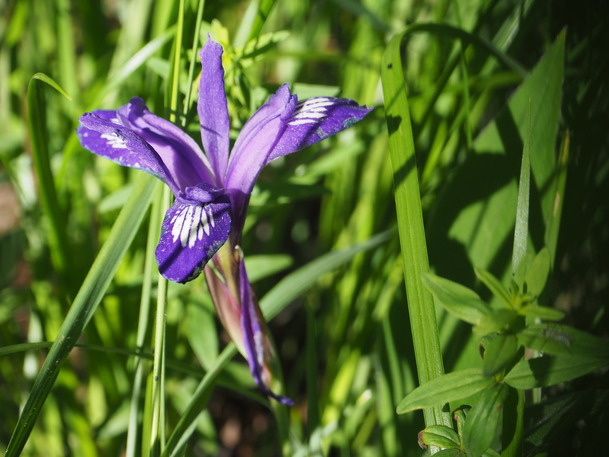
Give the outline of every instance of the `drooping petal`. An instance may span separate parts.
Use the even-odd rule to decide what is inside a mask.
[[[240,133],[235,144],[229,160],[229,166],[225,183],[225,187],[231,190],[236,197],[233,206],[235,217],[243,212],[243,204],[246,203],[258,175],[267,162],[268,157],[281,135],[286,124],[296,106],[297,96],[291,95],[288,85],[284,84],[269,99],[246,123]]]
[[[205,151],[209,158],[216,180],[216,185],[222,185],[225,175],[228,162],[230,125],[224,81],[224,71],[222,65],[222,47],[209,38],[200,53],[202,68],[200,83],[198,105],[197,105],[200,122],[202,143]]]
[[[224,195],[217,197],[214,190],[203,183],[193,188],[187,188],[185,193],[187,200],[177,199],[167,211],[162,226],[162,231],[159,243],[156,249],[156,257],[160,272],[166,278],[175,282],[185,283],[197,277],[205,265],[215,253],[227,240],[231,227],[230,203],[228,197]],[[195,201],[201,194],[197,189],[202,190],[214,200],[210,201]]]
[[[118,117],[122,123],[137,132],[157,153],[181,190],[202,183],[206,183],[218,186],[212,174],[208,159],[194,140],[177,126],[166,120],[151,113],[141,98],[135,97],[127,104],[117,110]]]
[[[362,106],[351,100],[326,97],[315,97],[300,102],[287,121],[284,131],[267,158],[267,163],[277,158],[297,151],[338,133],[363,119],[373,108]]]
[[[177,192],[177,186],[172,175],[154,149],[139,135],[121,123],[116,111],[98,110],[91,113],[85,113],[79,120],[81,124],[77,129],[77,134],[83,147],[96,154],[109,159],[123,166],[140,169],[154,175],[168,184],[174,192]]]
[[[244,263],[242,258],[239,263],[241,314],[241,325],[243,336],[243,342],[250,371],[255,381],[261,390],[267,395],[286,405],[293,405],[293,401],[287,397],[273,393],[270,388],[270,377],[266,359],[271,356],[272,349],[265,333],[266,327],[257,304],[253,296]]]

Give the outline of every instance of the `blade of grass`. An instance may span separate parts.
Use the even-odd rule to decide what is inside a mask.
[[[165,336],[167,307],[167,293],[168,281],[159,274],[157,292],[157,304],[155,324],[152,400],[153,404],[150,439],[150,447],[154,455],[158,455],[165,446],[166,440],[165,387],[165,366],[166,340]],[[178,117],[179,75],[181,67],[182,45],[184,29],[184,13],[185,9],[184,0],[180,0],[178,7],[178,20],[172,55],[173,64],[167,84],[169,102],[167,106],[169,110],[169,120],[176,125]],[[171,192],[165,185],[158,210],[164,214],[171,203]]]
[[[530,190],[530,147],[531,125],[531,111],[529,106],[527,117],[527,128],[525,137],[523,143],[524,145],[518,192],[514,237],[512,261],[512,276],[516,275],[523,260],[526,254],[528,239],[529,202]]]
[[[136,341],[136,348],[143,350],[146,338],[150,311],[150,303],[154,274],[156,266],[154,251],[159,238],[163,213],[160,208],[161,202],[160,183],[155,181],[157,185],[154,194],[153,203],[149,225],[147,240],[146,256],[144,266],[142,291],[140,299],[140,308]],[[138,418],[140,410],[140,393],[145,374],[143,361],[139,357],[135,359],[136,365],[132,391],[127,434],[125,457],[133,457],[137,455],[136,446],[138,435]]]
[[[44,97],[41,82],[48,84],[70,100],[70,98],[60,86],[49,77],[41,73],[36,73],[30,80],[27,95],[28,117],[28,125],[31,144],[33,164],[39,186],[39,197],[42,209],[49,225],[49,244],[52,262],[61,279],[66,280],[65,274],[68,269],[69,258],[68,254],[69,250],[67,237],[65,229],[65,221],[58,197],[54,179],[51,169]]]
[[[381,71],[381,75],[385,105],[385,113],[389,135],[389,144],[392,166],[394,173],[394,187],[399,233],[404,269],[404,273],[413,340],[413,344],[420,385],[444,374],[435,309],[432,294],[424,287],[421,276],[429,271],[429,267],[423,220],[410,114],[403,76],[400,48],[403,38],[409,33],[410,28],[391,39],[384,53]],[[425,424],[452,426],[450,415],[442,411],[441,407],[424,409]]]
[[[275,0],[252,0],[248,6],[243,18],[242,18],[240,27],[234,40],[234,46],[243,46],[250,40],[254,39],[259,36],[261,30],[271,10],[275,3]]]
[[[15,457],[20,454],[27,441],[42,407],[52,388],[60,368],[96,310],[121,260],[134,237],[147,210],[156,181],[150,176],[140,176],[130,198],[115,222],[107,239],[90,269],[64,321],[58,336],[53,344],[37,377],[9,442],[5,457]]]
[[[570,134],[567,130],[561,145],[557,166],[558,173],[556,180],[553,203],[551,214],[546,227],[545,238],[545,245],[549,249],[551,256],[551,266],[553,267],[556,256],[556,250],[565,191],[567,176],[567,167],[569,156]]]

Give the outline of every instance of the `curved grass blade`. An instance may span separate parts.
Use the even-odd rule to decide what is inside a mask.
[[[147,210],[157,182],[154,178],[144,175],[139,177],[133,193],[114,224],[106,242],[101,249],[83,283],[72,305],[36,379],[8,445],[5,457],[15,457],[20,454],[27,441],[42,407],[54,384],[62,364],[65,360],[91,318],[102,298],[127,249],[134,237]]]
[[[54,267],[61,277],[65,280],[65,273],[68,269],[69,249],[62,208],[59,203],[55,182],[51,169],[50,160],[48,135],[46,122],[44,96],[40,82],[44,82],[70,100],[70,97],[54,80],[42,73],[36,73],[29,81],[27,95],[29,137],[31,141],[32,156],[34,168],[39,185],[39,198],[43,212],[48,222],[49,232],[49,244],[52,262]]]
[[[366,242],[344,250],[329,253],[320,257],[284,278],[260,300],[260,305],[266,320],[270,320],[295,299],[315,284],[320,277],[349,262],[357,254],[374,248],[386,241],[393,235],[394,230],[389,230],[371,238]],[[219,375],[226,365],[237,353],[234,343],[230,343],[225,348],[205,376],[193,394],[193,399],[184,412],[170,436],[162,453],[162,457],[176,456],[175,450],[180,448],[182,443],[187,440],[192,432],[192,425],[207,403]]]

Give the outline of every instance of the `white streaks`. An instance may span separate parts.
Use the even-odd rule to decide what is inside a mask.
[[[210,236],[210,223],[209,219],[211,219],[211,226],[214,227],[213,215],[201,206],[185,205],[179,209],[170,221],[172,228],[171,232],[174,244],[179,238],[181,246],[192,248],[198,240],[202,240],[204,235]]]
[[[308,99],[298,104],[291,119],[287,124],[294,126],[316,123],[327,116],[327,109],[326,107],[334,105],[334,101],[325,97],[317,97],[315,98]]]
[[[107,144],[113,148],[118,149],[126,149],[127,147],[125,143],[125,140],[121,138],[115,133],[106,133],[99,135],[102,139],[106,140]]]

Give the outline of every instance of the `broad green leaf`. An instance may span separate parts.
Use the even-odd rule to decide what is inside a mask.
[[[501,250],[512,238],[518,189],[513,171],[519,164],[523,146],[520,138],[524,138],[527,127],[527,111],[531,110],[531,121],[530,162],[534,186],[541,194],[541,209],[544,220],[548,220],[553,204],[554,193],[550,182],[556,170],[555,157],[555,148],[560,112],[563,75],[565,34],[561,33],[555,42],[526,79],[518,88],[504,109],[482,131],[473,144],[474,154],[468,154],[466,161],[440,195],[431,223],[438,227],[449,225],[448,237],[452,242],[461,243],[466,249],[470,262],[482,268],[489,268]],[[459,208],[465,207],[455,215],[455,204]]]
[[[397,413],[401,414],[420,409],[436,406],[469,397],[492,385],[494,380],[483,375],[480,369],[472,368],[443,375],[428,382],[418,387],[404,398],[401,400],[396,409]]]
[[[473,332],[480,334],[486,334],[494,332],[498,332],[498,333],[511,331],[518,326],[523,318],[514,311],[510,309],[501,308],[499,309],[494,309],[480,321],[480,323],[473,328]]]
[[[458,434],[452,429],[448,427],[440,425],[433,425],[427,427],[419,433],[419,441],[428,446],[436,446],[442,448],[460,448],[460,440]]]
[[[466,454],[458,449],[450,448],[452,449],[445,449],[441,450],[435,454],[433,455],[440,457],[461,457],[466,455]]]
[[[516,335],[510,334],[499,334],[495,333],[487,336],[482,339],[482,345],[484,346],[483,369],[483,375],[487,377],[493,376],[503,370],[510,368],[520,356],[519,346]]]
[[[583,354],[572,355],[544,356],[519,362],[507,375],[504,379],[505,383],[517,389],[528,389],[538,387],[546,387],[571,380],[589,373],[601,368],[609,365],[609,357],[600,358],[596,357],[590,357]]]
[[[508,307],[512,307],[512,302],[510,293],[496,277],[489,272],[483,269],[475,268],[474,269],[477,278],[485,284],[488,289]]]
[[[537,318],[542,320],[553,321],[558,321],[564,319],[564,312],[553,308],[538,305],[534,304],[530,304],[520,308],[519,313],[525,316],[533,318]]]
[[[580,354],[586,357],[609,358],[609,341],[605,339],[597,337],[588,333],[565,325],[545,323],[543,324],[537,324],[528,326],[518,333],[517,336],[521,344],[525,347],[539,351],[549,355],[569,355],[576,356]]]
[[[545,246],[536,256],[526,272],[524,280],[526,287],[526,293],[536,297],[540,295],[545,286],[550,269],[551,263],[551,258],[549,249]]]
[[[468,288],[452,281],[428,273],[423,276],[423,283],[436,299],[445,309],[459,318],[473,325],[478,325],[491,311],[489,307],[485,304],[475,292]]]
[[[137,181],[133,194],[119,215],[107,239],[94,262],[71,306],[59,333],[48,354],[29,395],[6,451],[6,457],[16,456],[20,454],[30,434],[42,407],[55,382],[62,364],[92,317],[125,253],[137,231],[149,205],[151,197],[158,182],[150,176],[140,176]]]
[[[502,383],[488,387],[478,397],[477,401],[468,414],[465,422],[463,436],[463,443],[469,457],[477,457],[482,455],[491,445],[499,431],[499,427],[502,414],[503,403],[509,391],[509,387]]]

